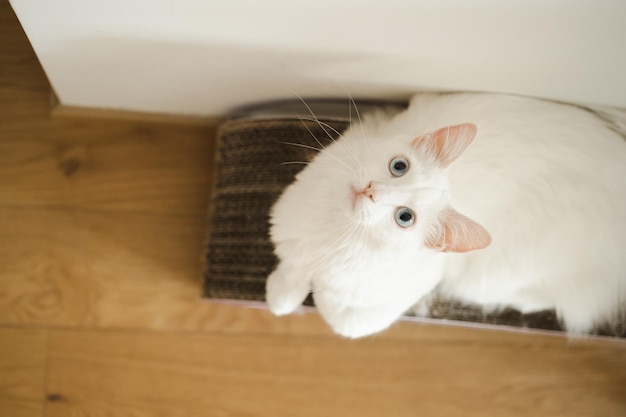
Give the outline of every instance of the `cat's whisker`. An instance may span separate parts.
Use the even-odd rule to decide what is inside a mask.
[[[304,148],[316,151],[318,152],[322,152],[323,150],[324,149],[320,149],[313,146],[302,144],[291,142],[284,142],[284,141],[279,143],[284,144],[295,146]]]
[[[335,140],[334,139],[331,134],[327,131],[325,127],[319,120],[312,110],[308,103],[300,96],[296,94],[301,101],[307,109],[313,119],[322,129],[331,140]]]
[[[344,87],[344,90],[348,96],[351,103],[355,110],[356,115],[360,125],[361,130],[362,138],[365,138],[365,135],[361,117],[358,108],[354,99],[350,92],[346,89]]]
[[[309,112],[311,116],[310,118],[299,116],[299,120],[303,123],[303,125],[317,143],[324,149],[324,146],[319,139],[306,124],[305,121],[311,121],[318,124],[326,134],[331,142],[336,142],[335,138],[330,133],[327,129],[328,129],[337,135],[341,138],[343,137],[342,133],[327,123],[320,121],[314,113],[308,103],[299,95],[293,92],[305,106]],[[359,162],[351,143],[346,143],[352,161],[358,166]],[[352,174],[352,169],[344,163],[345,166],[348,170],[347,174]],[[336,157],[335,160],[339,161]],[[355,108],[356,110],[356,103]],[[358,115],[358,108],[357,113]],[[360,114],[359,119],[360,121]],[[351,123],[351,116],[350,121]]]
[[[361,141],[364,145],[366,153],[369,155],[369,144],[366,138],[362,119],[355,100],[349,91],[344,87],[342,87],[344,91],[349,97],[349,113],[350,125],[353,126],[352,117],[352,107],[353,107],[359,123],[359,127],[361,132],[361,137],[362,141]],[[355,159],[358,159],[354,150],[350,144],[348,144],[349,147],[355,155]]]
[[[348,154],[348,155],[352,160],[355,164],[355,166],[360,166],[361,164],[360,162],[357,154],[354,147],[353,147],[351,142],[353,142],[347,138],[342,142],[347,146]],[[366,143],[366,150],[368,149]]]
[[[350,96],[350,100],[351,100],[355,109],[355,112],[357,116],[359,123],[363,139],[365,136],[362,120],[360,113],[356,104],[352,96]]]
[[[297,164],[308,165],[309,163],[310,162],[298,161],[286,161],[288,162],[283,162],[279,164],[282,165],[286,165]]]
[[[325,148],[325,147],[321,142],[318,137],[314,134],[306,124],[305,121],[310,120],[308,121],[312,121],[311,119],[301,118],[303,117],[298,117],[298,118],[305,128],[310,134],[313,138],[319,145],[321,148]]]
[[[337,135],[340,139],[343,137],[342,133],[329,124],[318,119],[302,117],[299,117],[299,120],[304,121],[309,121],[316,122],[321,125],[327,128]],[[334,142],[336,141],[331,135],[329,138],[330,141]]]
[[[348,103],[349,117],[349,122],[351,126],[352,124],[352,105],[349,101]]]
[[[324,149],[320,149],[313,146],[297,143],[284,141],[279,143],[303,148],[312,150],[317,152],[326,153]],[[345,169],[344,173],[349,174],[351,171],[349,166],[331,154],[328,154],[334,159],[342,165],[342,167],[340,167]],[[328,168],[340,168],[338,167],[328,166],[330,167]]]
[[[307,145],[300,144],[296,144],[292,142],[280,142],[283,143],[290,144],[307,148],[315,150],[326,154],[331,157],[345,168],[347,173],[351,173],[352,171],[351,167],[344,161],[341,160],[331,153],[327,153],[317,138],[314,134],[304,122],[302,122],[306,129],[310,134],[322,147],[322,149],[317,148]]]
[[[334,168],[339,169],[344,174],[349,177],[352,177],[354,174],[354,169],[347,162],[340,159],[332,153],[327,154],[340,164],[335,167],[329,165],[325,165],[330,168]],[[359,166],[359,162],[357,156],[352,148],[348,143],[348,154],[354,166]],[[311,135],[323,148],[318,150],[321,152],[326,153],[325,149],[309,128],[304,124],[305,127]]]
[[[327,164],[316,160],[316,164],[323,166],[329,169],[329,171],[331,170],[335,170],[342,174],[347,175],[345,176],[350,176],[352,175],[350,170],[342,165],[332,164]],[[309,162],[303,161],[288,161],[278,164],[281,165],[298,164],[307,165],[311,163],[309,160]]]
[[[342,142],[346,146],[350,156],[358,167],[359,163],[359,159],[351,142],[346,139],[343,134],[340,134],[340,137],[344,139]],[[349,93],[346,89],[342,87],[346,93],[352,100],[351,102],[349,101],[348,109],[349,111],[349,125],[351,128],[353,124],[352,115],[352,104],[350,104],[355,102],[354,101]],[[355,108],[356,110],[356,104],[354,104]],[[338,132],[335,130],[336,134]],[[360,121],[360,115],[359,118]],[[362,130],[362,125],[361,128]]]
[[[307,125],[305,122],[305,119],[299,117],[299,119],[302,124],[314,140],[323,148],[324,148],[320,141],[317,137]]]

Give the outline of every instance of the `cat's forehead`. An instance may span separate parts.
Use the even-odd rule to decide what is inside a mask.
[[[411,143],[410,136],[400,136],[396,135],[391,137],[377,136],[369,136],[363,137],[351,136],[337,142],[341,145],[341,152],[351,154],[365,159],[374,160],[387,159],[392,156],[403,155],[410,157],[415,156],[415,150]]]

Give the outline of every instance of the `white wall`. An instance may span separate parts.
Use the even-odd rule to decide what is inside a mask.
[[[398,97],[419,89],[489,90],[626,107],[626,0],[343,0],[10,0],[62,104],[168,113],[220,114],[238,105],[269,99],[302,96],[346,96],[346,90],[355,96]]]

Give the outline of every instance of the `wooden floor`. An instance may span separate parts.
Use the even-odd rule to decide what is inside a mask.
[[[191,416],[242,417],[263,416],[354,417],[375,416],[626,416],[626,344],[608,341],[570,341],[554,336],[524,335],[450,327],[404,323],[379,336],[359,341],[346,341],[333,336],[315,314],[277,319],[262,310],[214,304],[201,300],[201,249],[204,236],[214,137],[212,126],[193,122],[113,120],[93,117],[51,116],[50,86],[6,0],[0,0],[0,416]]]

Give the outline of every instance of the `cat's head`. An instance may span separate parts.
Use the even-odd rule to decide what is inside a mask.
[[[443,128],[415,137],[400,134],[393,137],[382,138],[364,134],[356,127],[347,132],[345,136],[321,151],[301,173],[275,206],[272,215],[272,237],[281,261],[302,269],[301,273],[311,279],[316,298],[325,307],[320,310],[330,324],[337,329],[339,325],[332,313],[333,305],[342,308],[354,304],[393,302],[400,294],[416,301],[432,289],[440,280],[441,268],[432,266],[432,262],[440,252],[466,252],[487,247],[491,241],[489,233],[480,225],[452,208],[448,191],[448,168],[472,142],[477,132],[476,125],[467,123]]]
[[[298,201],[297,206],[308,205],[316,214],[310,213],[308,217],[295,206],[286,207],[288,214],[298,216],[300,223],[322,219],[324,224],[315,224],[314,229],[333,238],[334,232],[324,228],[340,230],[365,230],[371,242],[394,247],[399,242],[420,240],[422,245],[435,251],[452,252],[465,252],[486,247],[490,242],[490,237],[485,228],[451,208],[448,190],[448,168],[470,145],[477,133],[475,124],[467,123],[442,128],[418,137],[412,137],[405,135],[383,138],[361,136],[358,128],[353,129],[343,138],[324,149],[298,177],[290,191]]]

